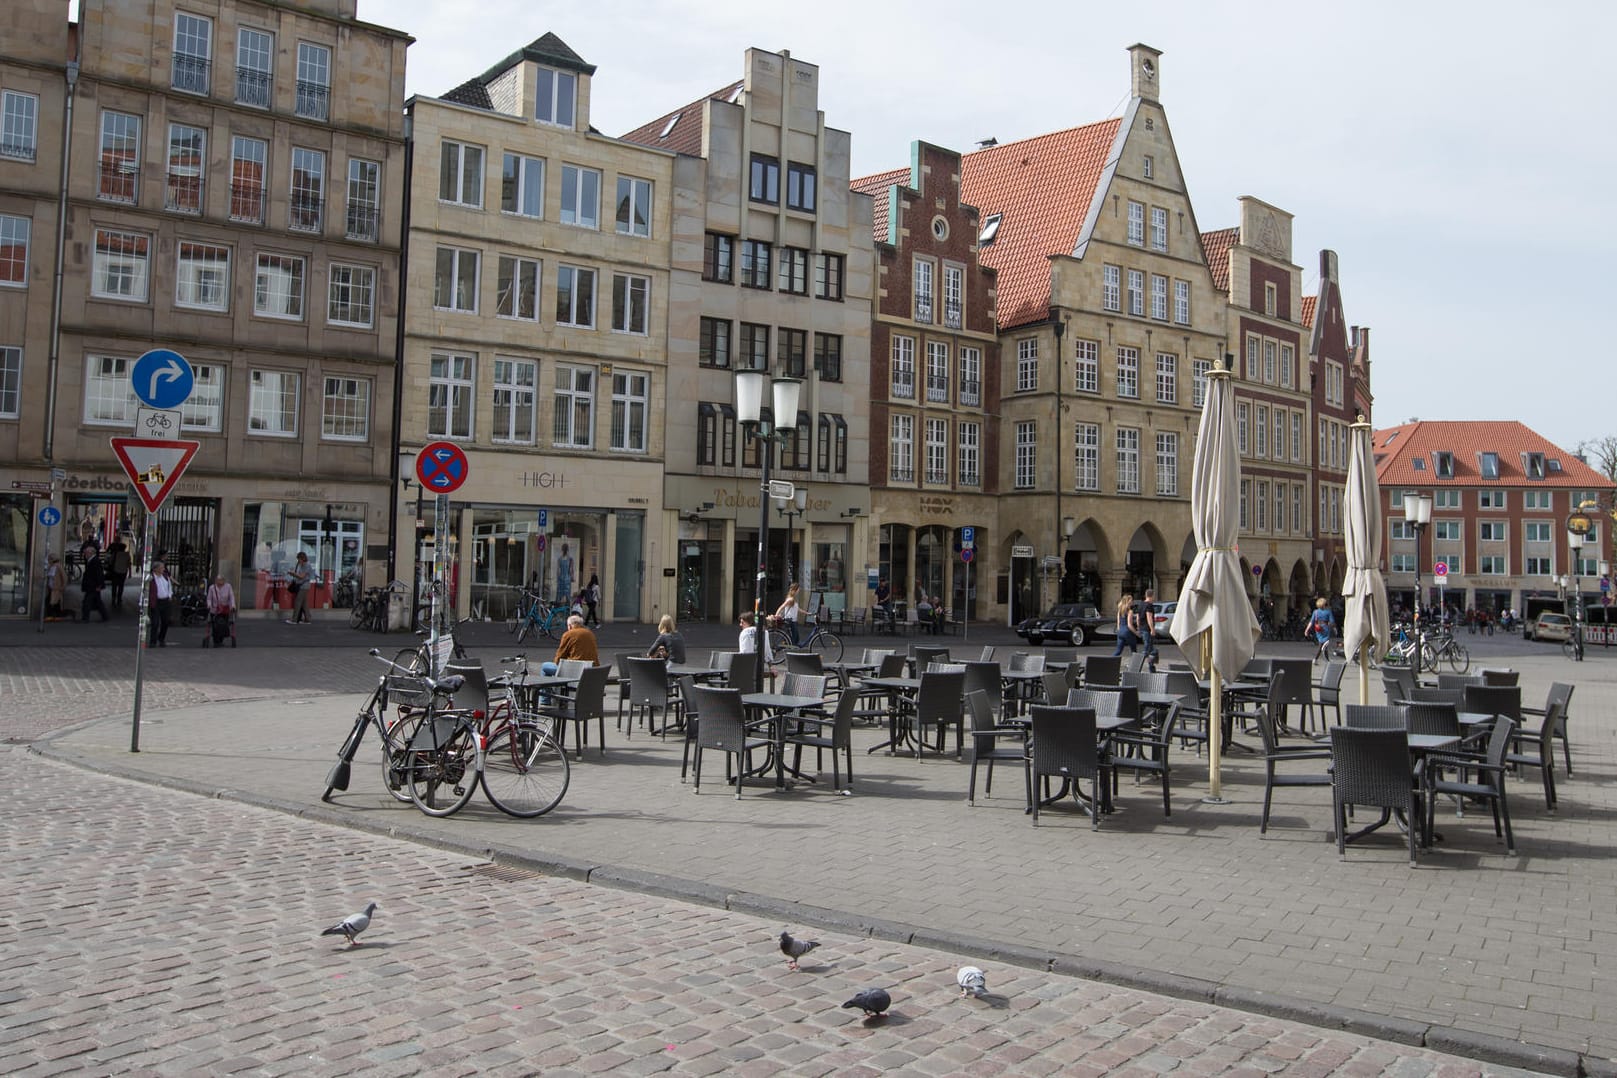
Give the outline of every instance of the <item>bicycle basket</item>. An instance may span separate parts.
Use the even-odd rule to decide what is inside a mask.
[[[386,690],[390,704],[412,707],[425,707],[432,703],[433,694],[423,678],[417,676],[392,674],[386,676]]]

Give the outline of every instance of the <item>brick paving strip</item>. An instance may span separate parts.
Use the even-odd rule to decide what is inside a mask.
[[[245,700],[297,668],[301,685],[360,686],[375,664],[351,648],[271,655],[268,670],[236,671],[229,653],[186,664],[170,650],[176,705],[190,692],[239,704],[166,712],[152,724],[141,756],[127,754],[127,720],[90,726],[59,739],[45,751],[92,766],[384,833],[405,835],[600,883],[1132,986],[1557,1073],[1611,1073],[1614,947],[1610,709],[1617,698],[1617,664],[1592,661],[1577,669],[1577,779],[1561,782],[1561,813],[1547,816],[1532,780],[1512,785],[1520,858],[1500,857],[1486,819],[1439,817],[1452,842],[1411,873],[1391,841],[1353,849],[1344,865],[1324,842],[1330,802],[1317,791],[1281,791],[1270,838],[1258,840],[1251,763],[1229,757],[1231,806],[1213,810],[1198,804],[1201,761],[1176,755],[1175,815],[1165,821],[1147,789],[1123,792],[1121,811],[1096,835],[1068,811],[1032,829],[1020,812],[1020,775],[1001,775],[1007,789],[969,809],[961,804],[964,770],[954,762],[858,756],[858,798],[752,792],[739,805],[717,790],[696,800],[677,778],[679,745],[609,734],[610,753],[575,766],[573,787],[561,809],[543,822],[521,823],[501,819],[478,800],[455,821],[429,821],[385,801],[362,752],[352,789],[333,809],[317,805],[318,785],[356,702],[303,695]],[[36,649],[0,649],[0,698],[17,689],[36,702],[53,698],[54,670],[31,689],[11,675],[38,665]],[[1528,653],[1505,660],[1523,669],[1530,702],[1570,664]],[[16,710],[0,710],[0,735],[10,734]]]
[[[952,976],[962,956],[847,932],[825,931],[801,973],[787,972],[773,938],[789,921],[700,906],[550,875],[494,870],[479,858],[65,767],[18,748],[0,749],[0,781],[13,796],[0,843],[8,870],[0,878],[0,1071],[9,1074],[531,1074],[948,1075],[1252,1074],[1463,1075],[1528,1073],[1298,1023],[987,960],[988,997],[961,1000]],[[356,949],[318,931],[369,900],[381,903],[374,924]],[[870,985],[886,987],[895,1001],[888,1019],[868,1022],[838,1004]]]

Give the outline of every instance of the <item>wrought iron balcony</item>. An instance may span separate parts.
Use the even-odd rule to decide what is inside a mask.
[[[329,116],[329,88],[324,85],[303,80],[297,81],[296,115],[325,122]]]
[[[236,101],[241,104],[261,108],[270,108],[272,101],[272,73],[237,68]]]
[[[172,69],[171,84],[174,89],[186,92],[206,95],[209,91],[210,62],[205,58],[179,53],[172,56]]]
[[[377,243],[379,237],[379,226],[380,212],[377,206],[350,202],[347,208],[345,234],[346,239]]]

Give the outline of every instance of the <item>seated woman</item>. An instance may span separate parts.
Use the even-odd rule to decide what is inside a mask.
[[[687,657],[685,641],[681,633],[677,631],[675,620],[671,614],[664,614],[660,620],[658,626],[658,635],[646,653],[648,657],[665,658],[676,664],[685,665]]]

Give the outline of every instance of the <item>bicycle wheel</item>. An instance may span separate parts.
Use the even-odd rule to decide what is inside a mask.
[[[766,631],[766,637],[769,648],[771,666],[778,666],[784,662],[787,651],[796,648],[788,634],[779,628]]]
[[[486,752],[481,782],[488,800],[500,811],[517,818],[534,818],[549,812],[563,799],[570,781],[570,768],[565,752],[550,734],[535,725],[507,725],[495,734]]]
[[[468,803],[477,787],[475,733],[469,724],[456,722],[452,730],[439,741],[426,726],[433,722],[445,724],[456,721],[429,712],[423,715],[420,728],[406,752],[405,777],[411,801],[426,815],[440,818],[452,815]]]
[[[843,655],[843,645],[840,639],[835,633],[825,630],[821,630],[812,637],[809,645],[811,649],[821,655],[822,662],[841,662]]]
[[[1470,667],[1470,658],[1468,650],[1463,646],[1456,643],[1446,649],[1445,655],[1452,671],[1459,673],[1465,673]]]
[[[405,713],[388,727],[382,737],[381,760],[384,790],[396,801],[408,804],[412,801],[406,776],[408,769],[408,747],[418,730],[425,712],[417,710]]]
[[[364,627],[370,615],[370,605],[368,601],[355,605],[351,610],[349,621],[350,628],[357,629]]]

